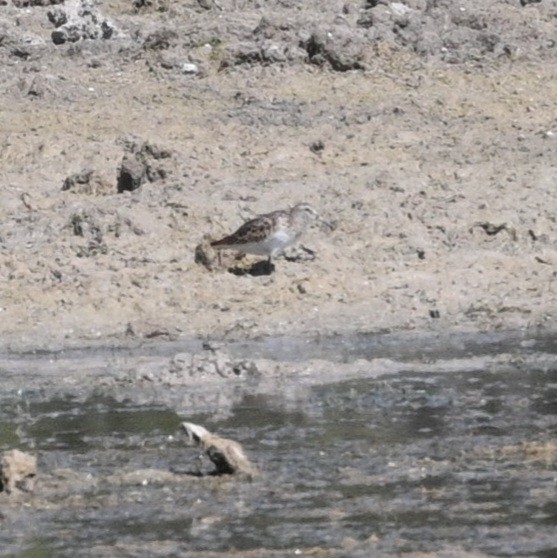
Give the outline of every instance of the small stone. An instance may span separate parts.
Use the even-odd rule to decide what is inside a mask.
[[[310,151],[311,151],[316,154],[324,150],[325,149],[325,145],[323,141],[322,140],[318,140],[313,142],[310,144]]]
[[[398,2],[393,2],[389,4],[389,6],[394,15],[398,15],[398,16],[407,14],[407,13],[413,11],[409,7],[402,3]]]
[[[193,63],[184,63],[182,67],[182,72],[185,74],[196,74],[200,71],[199,70],[197,65]]]

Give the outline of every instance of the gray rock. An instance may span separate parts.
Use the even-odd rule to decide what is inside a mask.
[[[146,181],[153,182],[167,177],[172,171],[173,164],[172,153],[168,150],[148,142],[139,143],[132,140],[127,146],[128,153],[123,156],[118,175],[117,190],[119,193],[136,190],[143,185]]]
[[[125,154],[122,160],[119,171],[117,185],[117,191],[120,193],[127,191],[133,191],[141,187],[146,178],[146,167],[143,161],[135,154]]]
[[[48,12],[48,19],[58,28],[51,35],[52,41],[56,44],[63,44],[67,42],[75,42],[87,39],[109,39],[119,35],[119,31],[116,26],[100,13],[96,8],[93,0],[68,0],[63,7],[58,7]]]
[[[317,31],[313,33],[305,44],[305,46],[310,63],[322,66],[329,65],[333,70],[340,71],[359,70],[367,68],[370,54],[369,49],[369,42],[364,35],[365,34],[340,26],[331,31]]]

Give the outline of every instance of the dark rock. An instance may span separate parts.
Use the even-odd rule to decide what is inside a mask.
[[[324,150],[325,146],[324,142],[322,140],[318,140],[316,141],[311,143],[309,148],[312,152],[317,154]]]
[[[126,154],[123,158],[120,168],[117,183],[117,190],[120,194],[125,191],[132,191],[137,189],[144,183],[146,176],[146,168],[144,162],[135,154]]]
[[[31,7],[36,6],[46,6],[60,4],[64,3],[64,0],[12,0],[13,5],[19,8]]]
[[[132,4],[136,12],[143,11],[148,11],[167,12],[169,8],[169,0],[133,0]]]
[[[68,18],[66,13],[64,9],[60,7],[48,11],[47,14],[48,20],[56,27],[60,27],[68,22]]]
[[[329,65],[333,70],[342,72],[352,70],[359,70],[366,69],[368,65],[370,53],[369,46],[369,41],[361,34],[353,32],[355,30],[339,27],[333,32],[328,32],[318,31],[313,33],[305,44],[305,47],[310,63],[322,66]]]
[[[31,55],[31,50],[30,48],[25,46],[26,45],[15,46],[10,52],[11,55],[26,61]]]
[[[173,170],[172,152],[169,150],[148,142],[141,143],[132,141],[127,146],[128,152],[124,156],[119,170],[117,188],[118,192],[131,191],[138,189],[145,181],[154,182],[158,180],[165,179]]]

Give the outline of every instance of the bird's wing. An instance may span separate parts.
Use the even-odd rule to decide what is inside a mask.
[[[210,244],[214,247],[229,245],[237,245],[263,241],[268,235],[273,226],[273,214],[268,214],[263,216],[257,217],[244,223],[239,229],[232,234]]]

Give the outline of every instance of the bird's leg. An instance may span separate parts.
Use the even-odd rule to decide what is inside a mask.
[[[273,273],[272,272],[272,256],[269,256],[267,262],[267,269],[269,274]]]

